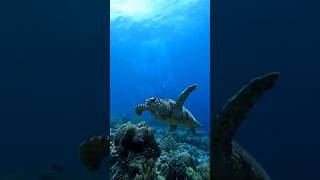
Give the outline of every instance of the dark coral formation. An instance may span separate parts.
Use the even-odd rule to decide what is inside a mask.
[[[155,139],[153,130],[144,123],[143,122],[136,124],[129,122],[120,126],[112,137],[111,155],[112,165],[111,171],[112,179],[137,179],[145,177],[154,178],[156,177],[155,163],[160,156],[161,151]]]
[[[102,162],[109,153],[109,138],[106,136],[97,136],[89,139],[80,144],[80,160],[84,166],[85,166],[90,170],[98,170]]]

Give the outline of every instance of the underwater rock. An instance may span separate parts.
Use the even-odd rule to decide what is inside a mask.
[[[114,145],[117,149],[118,153],[124,156],[125,156],[130,152],[140,153],[143,152],[148,154],[152,157],[159,157],[160,153],[160,149],[155,139],[153,130],[146,125],[146,123],[142,122],[138,123],[137,125],[130,122],[129,121],[128,123],[121,125],[116,132],[114,139],[113,138]],[[155,152],[153,153],[148,152],[150,153],[145,152],[146,150],[153,151]]]
[[[128,123],[121,125],[116,131],[112,141],[113,141],[111,148],[111,164],[112,162],[111,173],[112,179],[139,179],[145,177],[156,178],[157,175],[155,167],[155,163],[160,156],[161,152],[160,148],[157,143],[155,139],[153,130],[146,125],[146,123],[142,122],[135,124],[128,122]]]
[[[80,160],[84,166],[90,170],[98,170],[102,162],[109,153],[109,137],[105,136],[96,136],[98,137],[93,137],[88,140],[85,141],[80,144]]]

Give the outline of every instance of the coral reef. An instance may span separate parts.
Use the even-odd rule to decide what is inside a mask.
[[[205,180],[210,179],[210,168],[209,164],[210,150],[209,135],[203,131],[197,131],[196,134],[190,132],[190,130],[178,130],[171,132],[161,126],[154,126],[155,130],[151,128],[144,122],[133,123],[129,122],[124,123],[123,119],[119,118],[113,118],[113,122],[110,131],[110,139],[104,136],[91,138],[80,145],[80,158],[82,163],[90,170],[95,170],[99,168],[102,160],[110,153],[111,173],[111,179],[116,180],[120,179],[131,180],[160,180],[164,179],[171,180]]]
[[[170,152],[170,151],[178,149],[177,148],[177,144],[175,140],[172,136],[167,136],[163,137],[163,138],[160,143],[160,148],[164,151]]]
[[[154,133],[152,129],[150,128],[143,122],[136,124],[129,122],[122,125],[117,129],[112,137],[111,152],[111,164],[112,162],[111,173],[112,179],[144,179],[146,176],[154,180],[157,176],[157,171],[156,173],[155,163],[160,156],[161,152],[160,148],[155,140]]]
[[[162,176],[166,177],[166,179],[187,179],[190,174],[186,173],[191,169],[195,172],[197,168],[197,162],[190,154],[186,152],[184,152],[177,154],[173,153],[167,154],[162,155],[159,161],[158,165],[158,169],[160,172]]]
[[[200,131],[195,134],[190,133],[188,130],[178,130],[174,132],[169,132],[161,127],[157,127],[157,130],[152,130],[144,121],[137,124],[129,122],[121,125],[116,125],[116,129],[112,128],[110,137],[111,141],[110,146],[112,167],[111,168],[111,179],[132,179],[136,180],[143,179],[152,179],[197,180],[204,180],[209,179],[209,174],[211,174],[205,170],[211,170],[202,168],[209,163],[209,136],[204,132]]]
[[[176,130],[175,132],[170,132],[169,133],[167,129],[159,128],[158,128],[156,132],[157,142],[159,142],[162,151],[168,151],[166,152],[176,153],[187,152],[193,156],[199,163],[200,164],[208,163],[209,162],[210,154],[210,147],[209,134],[203,131],[199,130],[194,134],[192,133],[187,129]]]

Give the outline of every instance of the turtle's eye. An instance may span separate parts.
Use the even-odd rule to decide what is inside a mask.
[[[155,98],[149,98],[145,101],[148,103],[154,103],[155,102]]]
[[[151,102],[155,102],[157,100],[155,98],[151,98],[150,100]]]

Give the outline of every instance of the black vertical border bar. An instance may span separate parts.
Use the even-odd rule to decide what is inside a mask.
[[[110,0],[107,0],[106,3],[107,8],[106,27],[106,45],[107,43],[106,50],[106,59],[103,61],[106,61],[106,67],[105,65],[106,70],[105,73],[106,71],[105,77],[106,75],[106,82],[105,80],[106,86],[106,107],[105,112],[106,117],[104,118],[105,120],[105,125],[107,136],[109,136],[110,132]],[[106,176],[107,174],[107,179],[110,179],[110,156],[108,156],[107,163],[107,169]]]

